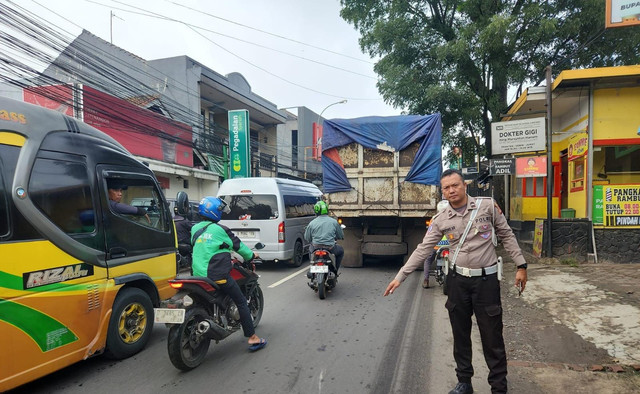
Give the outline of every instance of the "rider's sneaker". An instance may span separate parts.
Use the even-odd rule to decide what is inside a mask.
[[[454,389],[449,392],[449,394],[471,394],[474,392],[471,383],[468,383],[458,382]]]

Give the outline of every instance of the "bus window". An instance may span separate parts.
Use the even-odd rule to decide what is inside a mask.
[[[91,191],[86,166],[82,163],[57,160],[52,160],[39,158],[35,162],[31,176],[29,188],[34,204],[58,226],[67,233],[73,234],[82,233],[91,233],[95,231],[95,216],[92,202]]]
[[[0,144],[0,240],[24,240],[41,239],[42,237],[37,231],[23,216],[15,207],[12,202],[10,197],[11,185],[15,171],[17,161],[20,151],[20,147]]]

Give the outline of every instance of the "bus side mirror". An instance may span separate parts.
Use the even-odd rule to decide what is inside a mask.
[[[182,216],[188,215],[189,211],[189,204],[188,195],[185,191],[181,191],[177,193],[177,194],[175,206],[176,206],[178,214]]]

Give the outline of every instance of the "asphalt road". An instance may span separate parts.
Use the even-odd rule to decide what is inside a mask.
[[[259,267],[260,281],[265,297],[265,312],[256,333],[268,339],[268,347],[254,353],[247,351],[246,341],[239,332],[210,347],[206,361],[196,369],[186,373],[175,369],[169,360],[166,348],[167,327],[157,324],[147,348],[129,359],[118,361],[97,357],[74,365],[19,388],[16,392],[41,393],[63,392],[68,393],[159,393],[184,391],[190,393],[406,393],[447,392],[456,384],[449,323],[444,306],[445,299],[439,288],[421,289],[422,272],[413,274],[392,296],[382,298],[382,292],[400,266],[381,262],[369,262],[365,268],[343,268],[336,288],[322,301],[306,284],[305,264],[300,269],[269,264]],[[488,392],[484,363],[479,348],[474,351],[476,374],[474,385],[477,392]],[[479,344],[476,330],[473,344]]]

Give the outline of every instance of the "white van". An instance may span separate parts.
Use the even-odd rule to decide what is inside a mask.
[[[315,216],[313,208],[316,202],[321,199],[322,193],[318,187],[310,183],[280,178],[254,177],[256,178],[239,178],[225,180],[220,186],[218,194],[229,206],[230,214],[223,214],[220,224],[228,227],[246,244],[264,243],[265,247],[258,252],[263,260],[283,261],[293,266],[299,267],[309,247],[303,237],[306,226]]]

